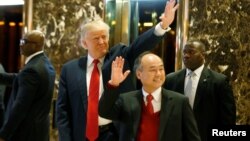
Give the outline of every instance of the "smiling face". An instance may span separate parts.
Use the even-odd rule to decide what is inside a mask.
[[[82,40],[85,48],[87,49],[89,54],[95,59],[104,57],[107,53],[109,49],[109,43],[108,45],[109,39],[108,34],[106,30],[102,29],[98,30],[92,30],[87,32],[84,39]]]
[[[205,55],[204,57],[205,48],[204,44],[199,41],[190,41],[189,43],[188,41],[183,50],[183,62],[186,67],[187,68],[193,71],[194,70],[201,66],[203,63],[204,65]]]
[[[137,78],[140,80],[143,86],[143,89],[149,93],[150,93],[161,87],[165,80],[165,72],[163,62],[160,57],[156,56],[157,55],[150,53],[152,54],[147,54],[142,57],[141,60],[140,64],[137,70],[136,71]]]

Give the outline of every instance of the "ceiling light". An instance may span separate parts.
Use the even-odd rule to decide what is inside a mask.
[[[24,0],[0,0],[0,6],[11,5],[23,5],[24,4]]]

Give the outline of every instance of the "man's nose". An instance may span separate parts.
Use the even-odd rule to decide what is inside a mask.
[[[99,38],[98,41],[98,43],[101,43],[99,44],[104,43],[104,39],[103,38]]]

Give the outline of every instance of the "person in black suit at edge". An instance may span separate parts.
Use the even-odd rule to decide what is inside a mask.
[[[132,69],[136,57],[141,53],[147,50],[153,49],[161,40],[166,32],[170,30],[169,25],[173,22],[178,5],[175,0],[171,0],[166,4],[164,12],[160,18],[161,22],[138,37],[129,47],[122,44],[119,44],[109,49],[109,26],[101,20],[92,21],[83,25],[81,29],[81,42],[83,47],[88,50],[88,54],[81,58],[72,60],[63,65],[60,77],[58,98],[56,104],[56,121],[59,133],[59,141],[85,141],[89,140],[91,141],[95,140],[102,141],[117,141],[117,134],[112,121],[98,116],[98,122],[99,128],[95,126],[99,132],[94,136],[92,140],[88,137],[87,132],[91,128],[87,128],[88,122],[87,118],[88,118],[89,98],[88,100],[89,95],[90,79],[94,65],[93,60],[98,60],[98,70],[100,77],[99,97],[100,98],[105,88],[104,86],[110,78],[111,74],[111,65],[116,56],[121,56],[125,59],[124,68],[130,70]],[[125,92],[137,89],[133,82],[135,78],[130,74],[125,81],[120,85],[119,90],[121,92]],[[98,102],[95,103],[96,108],[96,112],[98,112]],[[94,122],[89,123],[94,125]]]
[[[3,125],[0,131],[0,141],[49,141],[49,130],[50,120],[49,115],[53,93],[54,87],[55,75],[55,71],[49,59],[45,54],[43,50],[45,42],[45,35],[41,32],[37,30],[32,30],[24,35],[24,38],[20,40],[20,48],[21,54],[27,57],[25,61],[25,65],[18,74],[10,73],[0,73],[0,84],[11,85],[12,83],[12,90],[6,111]]]
[[[0,85],[0,129],[2,127],[4,115],[4,106],[5,108],[4,101],[4,97],[6,86],[4,85]],[[4,73],[5,71],[1,63],[0,64],[0,73]]]
[[[101,98],[99,106],[99,114],[103,117],[114,120],[117,120],[121,122],[123,131],[121,141],[187,141],[200,141],[200,138],[193,112],[189,104],[188,98],[179,93],[164,89],[162,86],[165,80],[165,72],[162,59],[158,56],[150,52],[143,52],[135,62],[135,69],[137,78],[142,82],[142,89],[133,91],[123,94],[119,94],[119,87],[129,73],[129,70],[123,70],[124,60],[122,57],[117,57],[115,61],[112,64],[112,73],[111,78],[108,82],[107,89]],[[152,101],[147,101],[150,96]]]
[[[167,89],[182,93],[182,94],[189,95],[185,92],[185,88],[188,84],[189,73],[192,72],[195,74],[192,77],[192,92],[189,97],[190,103],[193,109],[202,141],[207,141],[208,136],[212,132],[210,128],[215,127],[221,125],[236,125],[236,109],[235,102],[231,86],[229,84],[228,78],[224,75],[216,72],[204,66],[205,60],[205,46],[202,42],[198,40],[192,39],[187,42],[184,47],[183,52],[183,62],[186,68],[183,69],[176,72],[171,73],[166,76],[166,80],[164,86]]]

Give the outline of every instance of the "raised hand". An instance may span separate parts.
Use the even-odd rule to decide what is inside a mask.
[[[130,72],[130,70],[126,70],[123,74],[124,59],[120,56],[121,57],[116,57],[116,58],[112,63],[111,76],[111,80],[109,80],[109,84],[113,86],[119,86],[120,83],[125,80],[128,75]]]
[[[177,2],[174,0],[170,0],[168,1],[167,1],[164,12],[160,17],[161,21],[161,27],[164,29],[168,28],[169,26],[173,21],[175,17],[175,13],[179,6],[180,5],[175,3]]]

